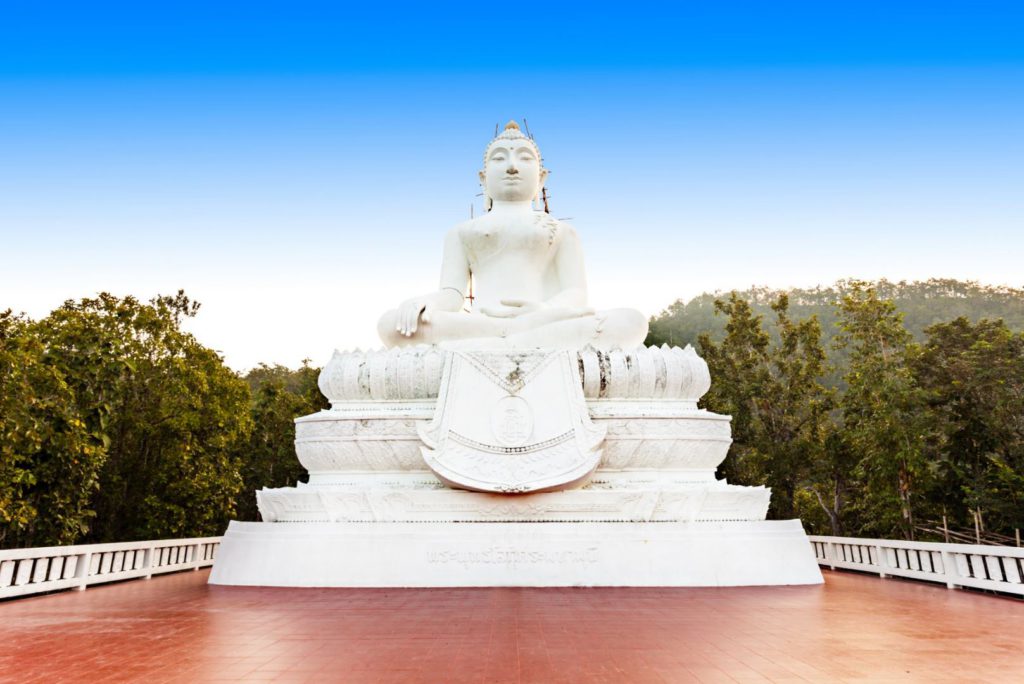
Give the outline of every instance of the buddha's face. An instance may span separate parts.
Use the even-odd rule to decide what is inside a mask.
[[[485,190],[485,194],[493,200],[506,201],[529,201],[537,196],[548,173],[542,167],[534,146],[527,139],[498,140],[489,148],[484,168],[480,173],[481,182]]]

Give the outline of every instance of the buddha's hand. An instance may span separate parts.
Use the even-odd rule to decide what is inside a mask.
[[[589,307],[558,305],[553,306],[543,302],[539,302],[511,299],[513,300],[501,300],[502,307],[487,307],[480,310],[483,314],[494,317],[503,318],[515,318],[527,321],[533,325],[542,325],[556,321],[593,315],[595,310]]]
[[[396,331],[409,338],[416,332],[421,318],[424,323],[428,323],[437,305],[430,296],[422,296],[410,299],[400,304],[397,310]]]
[[[480,312],[485,315],[498,318],[515,318],[546,309],[547,305],[543,302],[515,299],[505,299],[500,301],[501,307],[482,307]]]

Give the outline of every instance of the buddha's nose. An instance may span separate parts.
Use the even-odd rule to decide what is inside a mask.
[[[510,163],[507,169],[507,174],[512,175],[518,174],[518,170],[515,166],[514,164]]]

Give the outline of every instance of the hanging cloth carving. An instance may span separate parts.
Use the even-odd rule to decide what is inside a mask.
[[[528,350],[524,351],[448,351],[433,421],[418,425],[419,435],[426,446],[421,449],[426,465],[448,486],[482,492],[519,493],[565,489],[584,483],[598,465],[606,428],[593,424],[587,411],[576,355],[567,351]]]

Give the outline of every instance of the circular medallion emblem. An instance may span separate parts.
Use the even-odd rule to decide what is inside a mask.
[[[508,395],[498,400],[491,411],[491,426],[493,435],[500,445],[511,447],[523,446],[531,436],[533,431],[533,422],[532,411],[528,402],[520,397],[512,395]]]

